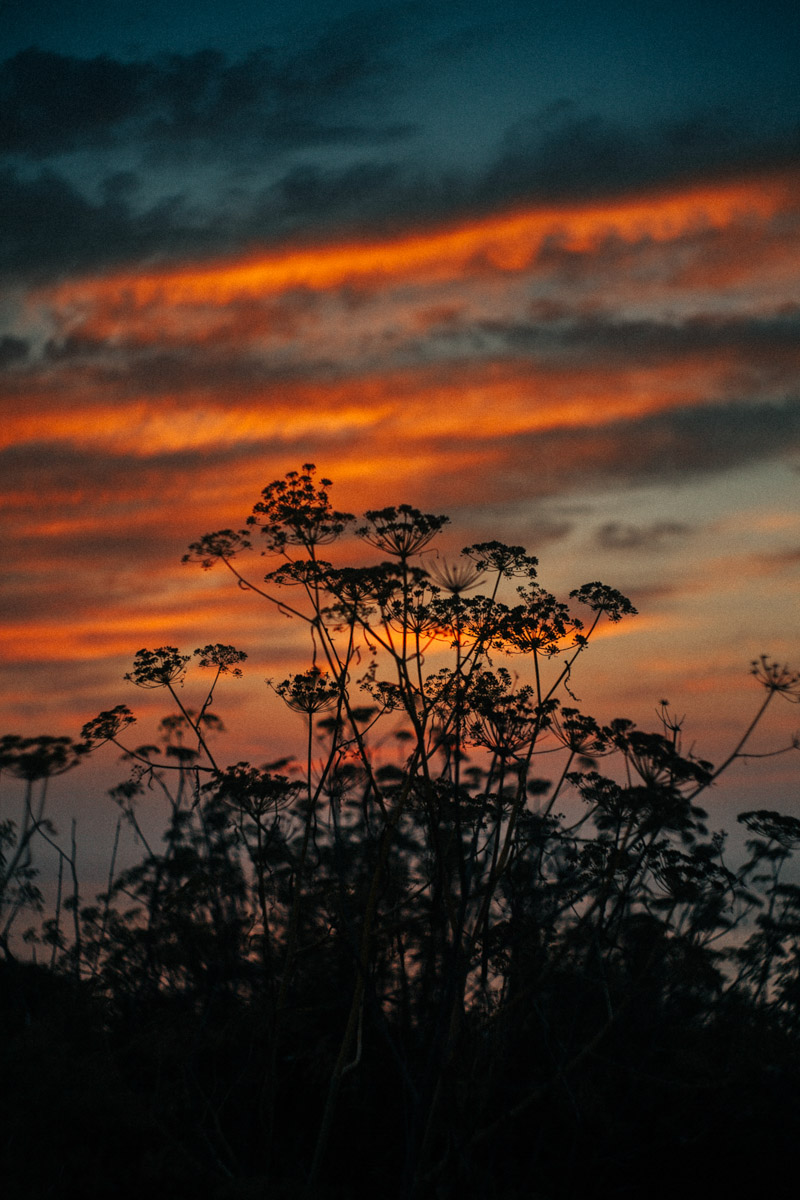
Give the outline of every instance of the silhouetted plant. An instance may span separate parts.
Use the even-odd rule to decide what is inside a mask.
[[[783,1133],[756,1131],[728,1088],[755,1088],[772,1115],[768,1073],[778,1061],[800,1088],[800,891],[783,872],[800,838],[800,820],[760,809],[741,816],[752,837],[741,866],[726,863],[724,835],[709,831],[699,800],[730,763],[747,755],[750,737],[775,697],[797,701],[798,676],[763,657],[752,669],[765,694],[754,720],[718,767],[686,750],[681,723],[664,702],[654,731],[618,717],[605,723],[575,708],[573,684],[599,625],[636,614],[628,598],[596,580],[559,599],[539,584],[537,560],[523,548],[491,540],[443,561],[431,548],[447,519],[404,505],[369,511],[362,524],[331,506],[330,485],[308,465],[265,487],[244,530],[207,534],[191,546],[187,560],[227,567],[244,589],[307,625],[310,664],[273,687],[304,728],[304,755],[221,767],[210,734],[224,732],[210,705],[221,677],[239,675],[245,655],[230,645],[207,645],[193,655],[214,678],[198,708],[182,699],[191,657],[172,646],[138,651],[129,680],[140,688],[162,688],[178,709],[161,722],[157,744],[128,745],[134,715],[121,704],[86,723],[86,746],[117,745],[132,772],[111,794],[146,849],[140,863],[114,874],[96,905],[81,908],[72,945],[60,933],[58,962],[91,987],[129,1089],[147,1099],[148,1120],[165,1123],[188,1158],[234,1195],[511,1197],[519,1174],[531,1172],[542,1195],[618,1194],[591,1180],[598,1170],[627,1171],[631,1190],[640,1189],[660,1140],[676,1142],[672,1179],[690,1178],[697,1152],[720,1140],[698,1097],[714,1098],[733,1133],[749,1125],[760,1149],[781,1152]],[[160,791],[168,807],[163,845],[148,844],[136,814],[144,789]],[[389,560],[342,566],[319,557],[355,526],[356,537]],[[683,1143],[670,1107],[676,1094],[687,1099],[697,1131]],[[244,564],[257,528],[269,564],[251,577]],[[743,1036],[751,1057],[736,1057]]]
[[[8,956],[11,952],[8,941],[12,926],[21,911],[27,908],[42,911],[42,894],[35,881],[39,872],[33,864],[33,845],[38,837],[50,844],[59,854],[59,888],[56,915],[49,929],[51,943],[58,945],[61,941],[60,921],[62,872],[65,864],[69,867],[73,884],[72,912],[77,909],[78,897],[73,825],[72,853],[68,854],[54,842],[55,828],[45,814],[50,780],[73,769],[90,747],[84,743],[78,743],[67,737],[42,736],[31,738],[7,735],[0,739],[0,775],[6,774],[24,782],[21,823],[8,818],[0,822],[0,947]],[[79,926],[75,926],[76,942],[80,939]]]

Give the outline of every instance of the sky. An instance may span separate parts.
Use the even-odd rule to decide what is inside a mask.
[[[140,646],[234,643],[250,655],[248,674],[219,703],[233,731],[230,760],[268,757],[276,731],[263,680],[307,665],[302,631],[259,606],[223,576],[180,564],[187,544],[208,530],[241,525],[265,484],[308,461],[333,480],[336,506],[356,512],[402,501],[451,516],[446,549],[490,538],[523,544],[540,559],[542,584],[560,593],[597,578],[629,594],[641,614],[598,643],[578,688],[587,709],[651,723],[659,699],[670,699],[706,757],[720,757],[759,701],[747,668],[760,653],[800,666],[797,599],[800,556],[800,11],[794,3],[683,2],[330,3],[1,0],[0,16],[0,539],[3,549],[0,714],[4,732],[69,734],[117,702],[153,714],[155,703],[122,680]],[[741,767],[738,786],[764,806],[766,779],[796,793],[797,756]],[[761,750],[789,737],[798,712],[783,705]]]

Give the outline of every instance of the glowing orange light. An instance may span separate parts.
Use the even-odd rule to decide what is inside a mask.
[[[549,237],[572,251],[587,251],[610,235],[632,243],[643,238],[666,242],[693,228],[724,228],[740,217],[755,217],[763,222],[775,214],[786,201],[790,180],[780,175],[688,187],[672,194],[650,194],[632,198],[542,207],[478,219],[452,228],[418,233],[380,242],[356,242],[251,256],[247,259],[140,274],[131,273],[65,284],[51,294],[58,304],[96,302],[102,298],[128,312],[139,307],[226,303],[235,298],[263,295],[300,287],[322,290],[337,287],[349,281],[374,282],[413,276],[447,278],[473,270],[515,271],[524,268]]]

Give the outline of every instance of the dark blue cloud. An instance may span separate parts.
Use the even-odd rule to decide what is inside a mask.
[[[144,61],[123,61],[106,56],[86,59],[30,48],[10,58],[0,66],[0,101],[4,117],[0,130],[0,152],[35,160],[82,150],[106,151],[126,143],[142,149],[187,147],[205,155],[228,155],[249,142],[264,148],[314,146],[340,142],[352,145],[395,137],[407,131],[399,122],[384,126],[368,118],[378,81],[384,86],[392,65],[365,45],[353,45],[331,35],[287,59],[268,48],[254,50],[244,58],[230,62],[219,51],[208,49],[185,55],[171,54]],[[367,119],[342,114],[364,104]]]
[[[4,9],[6,57],[0,64],[0,170],[2,174],[0,271],[47,276],[119,262],[232,252],[281,240],[379,234],[427,221],[453,220],[520,203],[588,197],[800,162],[800,105],[792,47],[800,19],[790,8],[771,24],[751,4],[677,3],[657,10],[625,1],[593,7],[570,0],[559,6],[504,0],[493,7],[462,1],[403,4],[300,3],[275,12],[244,0],[222,13],[218,5],[108,7],[91,3],[25,6],[14,0]]]
[[[29,342],[25,339],[10,335],[2,335],[0,339],[0,370],[22,363],[27,359],[29,351]]]
[[[773,167],[800,161],[800,103],[795,107],[794,120],[767,130],[749,114],[699,108],[677,115],[645,122],[612,118],[597,112],[586,112],[567,98],[539,113],[521,118],[504,135],[496,158],[485,173],[478,188],[482,197],[518,197],[532,192],[541,198],[592,197],[619,191]]]

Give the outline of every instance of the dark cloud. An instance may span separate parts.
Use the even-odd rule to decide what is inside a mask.
[[[745,353],[763,351],[772,353],[800,348],[800,304],[783,305],[775,312],[764,314],[738,314],[699,313],[680,320],[628,320],[612,313],[583,311],[582,296],[571,306],[562,302],[543,306],[537,301],[530,304],[531,320],[473,319],[461,309],[443,308],[439,316],[434,311],[428,323],[428,334],[444,343],[459,344],[472,351],[543,355],[564,354],[573,363],[585,356],[597,361],[608,362],[672,359],[682,355],[735,349]]]
[[[371,222],[373,234],[407,225],[410,211],[425,211],[418,201],[402,203],[410,188],[394,165],[367,161],[338,170],[323,170],[312,165],[291,167],[274,182],[220,197],[194,192],[190,175],[185,178],[182,191],[173,191],[153,201],[147,188],[147,172],[112,172],[101,184],[99,197],[88,194],[64,173],[47,168],[30,178],[0,167],[0,272],[34,281],[131,262],[166,263],[207,256],[237,253],[302,235],[307,242],[362,230]]]
[[[220,407],[235,406],[243,400],[264,395],[264,390],[290,384],[311,385],[316,381],[332,382],[353,377],[353,366],[330,358],[301,355],[293,359],[279,359],[277,355],[266,356],[239,350],[231,352],[233,340],[226,330],[217,344],[160,349],[108,348],[101,342],[72,338],[62,345],[48,347],[48,358],[52,361],[69,365],[96,386],[113,390],[122,402],[137,398],[162,397],[215,389],[220,395]],[[90,403],[84,399],[88,413]]]
[[[598,487],[675,483],[700,478],[752,464],[783,458],[800,451],[800,399],[792,398],[780,403],[756,403],[734,402],[683,408],[602,426],[517,435],[512,439],[499,439],[492,451],[496,459],[507,458],[499,494],[538,497],[553,496],[563,491]]]
[[[391,315],[384,317],[380,337],[372,324],[361,342],[336,337],[344,308],[349,314],[350,296],[347,287],[324,294],[298,286],[275,298],[241,297],[204,318],[194,335],[153,333],[155,344],[142,346],[134,323],[129,338],[117,333],[113,346],[76,326],[71,314],[69,331],[45,344],[45,361],[92,369],[94,381],[141,387],[149,394],[212,384],[250,387],[271,381],[334,380],[376,369],[383,371],[444,365],[452,370],[503,359],[523,367],[526,359],[541,369],[568,370],[577,376],[600,369],[653,368],[695,358],[717,372],[716,394],[736,397],[742,393],[782,395],[793,385],[800,362],[800,307],[792,303],[759,315],[703,313],[680,320],[628,320],[605,313],[584,313],[579,299],[573,310],[560,304],[544,315],[536,303],[529,321],[471,318],[463,306],[421,307],[418,322],[394,326]],[[113,319],[125,323],[123,301]],[[324,339],[324,352],[315,340]]]
[[[478,196],[488,201],[534,196],[543,199],[597,197],[618,192],[674,184],[696,177],[705,178],[796,163],[800,154],[800,107],[782,128],[764,128],[744,111],[734,114],[701,111],[674,118],[629,125],[597,113],[583,113],[573,101],[566,99],[538,113],[521,119],[506,132],[498,155],[476,187]]]
[[[339,236],[380,235],[407,229],[411,222],[438,217],[453,208],[446,196],[463,195],[464,189],[450,189],[447,180],[427,181],[391,162],[368,159],[337,168],[308,164],[291,166],[266,184],[261,177],[218,195],[186,172],[180,186],[155,199],[147,170],[111,172],[101,182],[98,195],[88,193],[63,171],[47,168],[32,176],[0,166],[0,272],[34,280],[132,262],[166,262],[245,251],[297,239],[307,244]]]
[[[2,335],[0,339],[0,370],[27,360],[29,350],[29,344],[28,340],[9,335]]]
[[[605,195],[800,161],[800,114],[788,106],[780,121],[765,129],[747,110],[690,113],[679,119],[650,117],[628,122],[585,111],[567,97],[515,122],[505,135],[492,128],[497,151],[474,155],[467,137],[445,164],[425,151],[425,113],[401,102],[424,68],[435,78],[435,58],[409,57],[398,14],[354,13],[288,45],[260,47],[234,59],[215,49],[128,59],[106,55],[85,58],[30,47],[0,63],[0,153],[6,157],[0,184],[0,270],[51,273],[115,263],[230,252],[281,240],[383,232],[488,212],[500,206]],[[476,37],[471,23],[450,33],[456,43]]]
[[[36,159],[86,149],[102,149],[135,139],[147,146],[185,150],[205,145],[207,153],[227,154],[249,140],[261,146],[303,146],[377,139],[402,132],[394,125],[385,130],[366,120],[338,122],[337,111],[373,97],[379,80],[384,84],[393,67],[366,39],[348,40],[332,30],[314,44],[287,58],[263,47],[232,63],[218,50],[208,49],[185,55],[171,54],[144,61],[123,61],[105,56],[85,59],[29,48],[0,65],[0,99],[4,112],[0,151]]]
[[[786,348],[797,349],[800,344],[800,306],[793,305],[776,313],[764,315],[739,315],[699,314],[682,321],[663,322],[651,320],[627,321],[606,316],[584,317],[560,330],[558,341],[569,352],[580,350],[605,359],[671,359],[682,354],[736,349],[745,352],[764,350],[771,353]]]
[[[82,494],[76,491],[76,483],[81,483],[83,492],[106,509],[112,504],[128,505],[149,513],[156,495],[170,502],[186,492],[186,480],[199,461],[211,472],[232,470],[241,460],[241,447],[216,445],[203,448],[202,452],[187,450],[154,452],[146,457],[113,454],[107,450],[41,439],[37,442],[9,446],[0,450],[0,477],[4,487],[21,496],[24,503],[37,496],[44,496],[43,482],[47,481],[46,503],[55,506],[54,516],[64,515],[60,507]],[[116,536],[112,528],[108,536]]]
[[[152,85],[152,69],[141,63],[124,63],[104,57],[84,60],[30,48],[5,61],[0,67],[0,99],[4,117],[0,130],[0,151],[37,158],[88,147],[109,147],[115,133],[146,107],[148,92]]]
[[[29,47],[0,64],[0,270],[13,271],[30,267],[42,273],[148,258],[219,252],[284,235],[289,226],[312,225],[325,213],[324,225],[355,218],[353,198],[388,190],[385,162],[322,172],[285,162],[283,156],[311,150],[326,154],[335,146],[347,154],[409,138],[416,127],[387,117],[386,96],[398,87],[392,57],[373,28],[355,37],[352,22],[341,21],[286,51],[262,47],[234,61],[213,49],[128,61],[105,56],[82,58]]]
[[[782,403],[764,404],[730,403],[689,408],[661,414],[641,423],[639,450],[630,449],[631,456],[638,459],[637,468],[657,475],[678,476],[684,473],[726,470],[744,463],[785,456],[800,448],[800,398],[789,398]]]
[[[682,320],[628,320],[609,314],[581,314],[579,301],[576,314],[556,306],[552,320],[543,319],[538,305],[534,305],[531,322],[493,320],[457,321],[451,318],[429,341],[452,353],[459,349],[466,355],[504,354],[564,363],[578,371],[586,367],[625,365],[659,365],[697,356],[724,356],[731,362],[743,362],[755,373],[762,367],[777,380],[794,381],[800,361],[800,306],[790,305],[768,314],[697,314]]]
[[[261,194],[257,201],[258,207],[280,227],[290,221],[294,224],[316,223],[321,219],[326,223],[334,213],[337,220],[352,223],[363,221],[366,216],[385,217],[391,195],[401,198],[406,184],[397,165],[391,162],[358,162],[340,170],[324,170],[310,164],[294,167]]]
[[[595,533],[595,543],[602,549],[631,551],[660,552],[684,540],[694,532],[689,525],[679,522],[662,521],[643,526],[621,522],[612,522],[604,524]]]
[[[319,163],[290,171],[261,195],[265,213],[281,227],[302,228],[323,218],[328,228],[369,228],[382,231],[420,221],[435,221],[478,216],[509,205],[568,202],[663,188],[800,164],[800,105],[796,121],[782,131],[748,128],[745,120],[691,115],[687,119],[626,126],[597,114],[574,116],[575,106],[565,100],[555,131],[536,117],[513,128],[487,164],[465,152],[461,164],[437,167],[406,157],[399,159],[384,151],[381,156],[340,167]],[[551,259],[562,250],[556,238],[548,247]]]
[[[186,253],[211,240],[206,229],[201,237],[183,197],[171,197],[153,204],[142,212],[135,212],[123,193],[133,190],[134,182],[115,178],[102,201],[93,202],[63,176],[48,170],[31,179],[24,179],[9,170],[0,172],[0,271],[12,276],[24,276],[35,281],[49,278],[60,273],[160,254]]]

